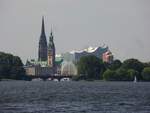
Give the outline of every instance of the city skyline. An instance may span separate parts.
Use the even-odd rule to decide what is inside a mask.
[[[56,53],[61,53],[73,50],[80,50],[88,46],[101,46],[105,43],[109,47],[115,58],[119,59],[124,60],[128,58],[136,58],[142,61],[150,61],[150,55],[149,57],[150,49],[149,40],[150,32],[149,33],[150,25],[150,7],[149,9],[150,2],[146,0],[141,1],[139,0],[128,0],[124,1],[116,0],[113,1],[109,0],[75,0],[77,1],[69,0],[38,0],[40,1],[33,0],[29,1],[21,0],[11,0],[13,1],[5,0],[0,0],[0,25],[0,50],[5,52],[12,53],[21,57],[24,62],[26,59],[37,58],[38,56],[38,41],[40,37],[41,25],[42,15],[45,19],[45,28],[47,41],[50,34],[51,29],[53,29],[54,35],[54,39],[56,46]]]

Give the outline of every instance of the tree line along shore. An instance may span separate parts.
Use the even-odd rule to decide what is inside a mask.
[[[76,64],[78,70],[78,74],[77,75],[72,77],[72,80],[78,81],[79,80],[96,80],[115,81],[133,81],[135,77],[136,77],[138,81],[150,81],[150,62],[142,62],[137,59],[131,58],[132,59],[127,59],[122,62],[121,61],[117,59],[110,63],[103,62],[103,61],[95,56],[89,55],[91,56],[85,56],[80,58],[80,59]],[[30,77],[25,74],[25,70],[24,70],[22,61],[21,61],[20,57],[10,54],[2,52],[0,52],[0,80],[5,79],[24,80],[30,80]]]

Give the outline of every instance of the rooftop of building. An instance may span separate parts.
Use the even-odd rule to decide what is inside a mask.
[[[47,67],[48,66],[48,62],[46,61],[40,61],[33,59],[29,60],[31,61],[27,60],[26,65],[27,66],[38,66],[38,65],[42,67]],[[55,60],[55,64],[57,65],[61,65],[61,64],[63,61],[63,59],[59,57],[56,57]]]

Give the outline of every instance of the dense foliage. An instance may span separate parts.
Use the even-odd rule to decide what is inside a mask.
[[[78,76],[75,77],[76,80],[83,79],[101,79],[111,81],[133,81],[135,77],[136,77],[138,81],[150,81],[150,64],[149,62],[147,63],[140,62],[139,60],[135,59],[128,59],[123,62],[123,63],[119,60],[114,60],[113,62],[109,63],[102,62],[101,59],[98,58],[94,56],[84,56],[86,57],[81,57],[80,61],[78,63]]]
[[[106,67],[112,70],[115,70],[121,67],[122,64],[120,60],[114,60],[112,63],[108,64],[108,67]]]
[[[104,80],[112,80],[110,81],[116,80],[115,77],[116,79],[116,75],[115,71],[108,69],[103,73],[103,76]]]
[[[24,67],[23,69],[23,64],[21,60],[18,56],[13,56],[12,54],[8,54],[6,53],[0,52],[0,78],[3,79],[15,79],[19,80],[17,79],[22,79],[22,78],[25,74]]]
[[[78,73],[80,76],[84,76],[81,78],[86,79],[99,79],[101,74],[102,74],[102,72],[104,68],[104,66],[102,60],[101,60],[98,58],[94,56],[83,56],[85,57],[81,57],[80,61],[78,63]]]
[[[125,75],[129,78],[127,79],[133,81],[135,77],[138,77],[139,76],[139,72],[133,69],[128,69],[127,71],[127,75]]]
[[[128,69],[133,69],[137,71],[139,73],[141,73],[144,68],[144,67],[143,63],[136,59],[128,59],[124,61],[122,65],[123,68]],[[138,80],[142,80],[142,78],[141,74],[138,74],[137,77]]]
[[[150,81],[150,67],[145,67],[142,72],[142,76],[145,81]]]
[[[123,68],[120,68],[116,70],[116,71],[108,69],[103,73],[103,76],[104,80],[115,81],[133,81],[134,80],[134,76],[138,73],[134,70],[132,69],[127,70]]]
[[[114,73],[111,75],[110,73],[109,76],[107,74],[107,78],[104,71],[103,78],[104,80],[108,80],[123,81],[133,81],[135,76],[138,79],[136,80],[142,81],[144,80],[142,75],[142,71],[144,68],[144,67],[149,65],[149,63],[143,63],[136,59],[129,59],[125,60],[122,64],[119,60],[117,60],[117,64],[116,62],[115,64],[116,60],[112,62],[113,63],[107,65],[107,69],[112,70]]]

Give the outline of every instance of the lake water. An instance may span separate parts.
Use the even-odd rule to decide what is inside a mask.
[[[150,83],[146,82],[140,82],[136,83],[130,82],[88,82],[84,81],[76,82],[59,82],[45,81],[47,82],[41,81],[32,82],[24,81],[0,81],[0,113],[150,113]]]

